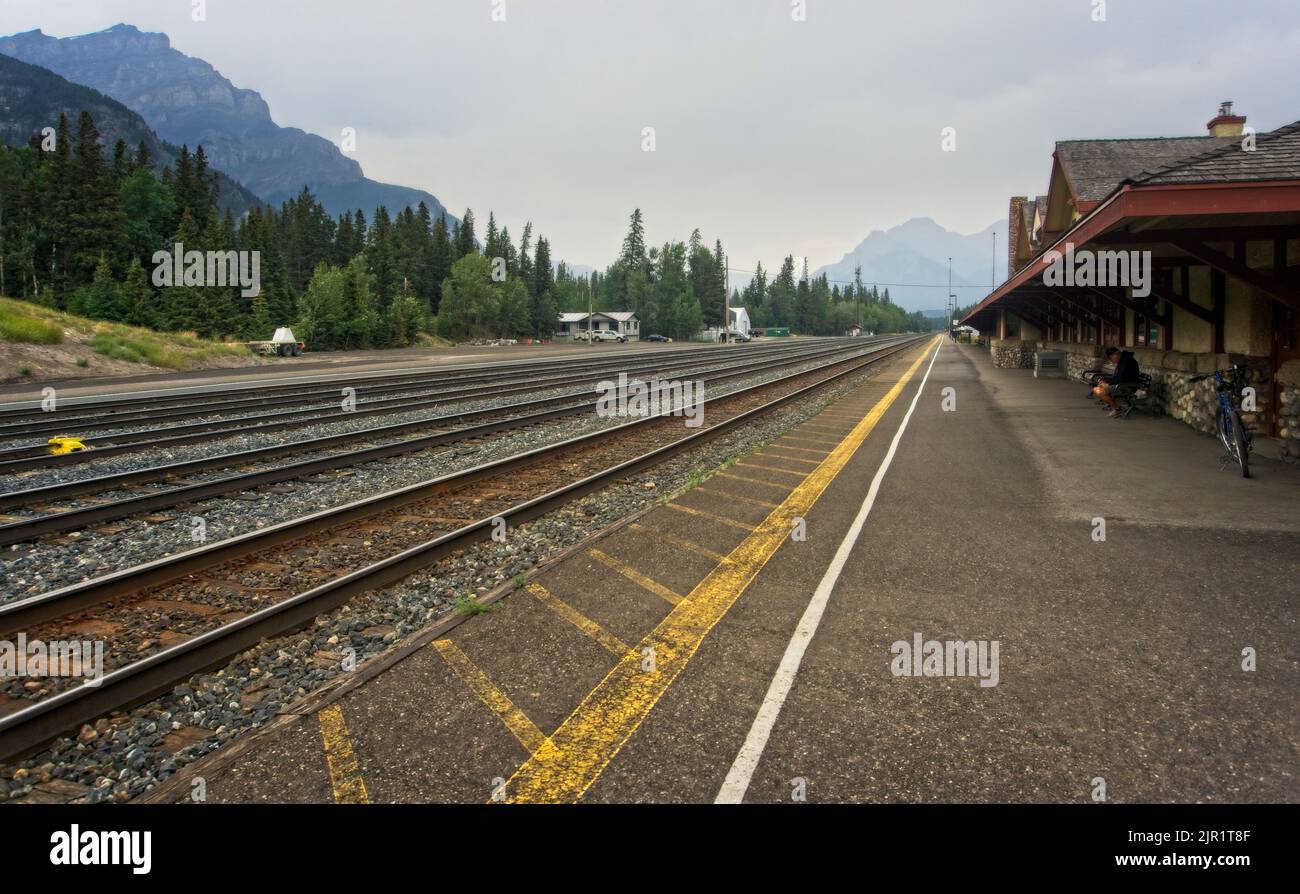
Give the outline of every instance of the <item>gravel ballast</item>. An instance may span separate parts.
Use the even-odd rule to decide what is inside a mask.
[[[90,802],[130,800],[199,758],[270,721],[283,708],[345,673],[345,659],[351,668],[391,648],[397,641],[453,613],[456,598],[469,594],[484,594],[626,517],[699,481],[699,470],[715,470],[728,460],[769,442],[870,377],[874,370],[863,370],[822,391],[815,399],[783,407],[650,469],[512,529],[505,543],[488,541],[447,558],[389,588],[364,595],[319,618],[306,630],[258,644],[215,672],[197,675],[165,696],[133,710],[102,719],[24,761],[0,766],[0,800],[28,796],[36,785],[58,780],[67,796]],[[322,506],[336,504],[401,484],[410,466],[420,465],[416,480],[430,476],[420,460],[404,456],[401,461],[321,482],[298,482],[290,499],[212,501],[204,506],[203,517],[239,530],[251,529]],[[160,556],[163,542],[188,549],[188,529],[169,541],[160,539],[162,524],[139,529],[31,550],[26,575],[38,564],[49,572],[53,561],[76,562],[83,571],[64,576],[69,583],[86,576],[84,560],[114,567]],[[465,455],[444,450],[429,459],[472,466],[493,457],[483,454],[498,447],[496,439]],[[560,426],[596,427],[625,420],[592,417]],[[501,455],[521,449],[519,443],[501,444]],[[6,577],[17,581],[24,573],[6,567]],[[541,435],[521,431],[511,436],[530,440]],[[754,383],[737,380],[727,390]],[[276,505],[293,504],[277,516]],[[345,489],[350,496],[332,496]]]

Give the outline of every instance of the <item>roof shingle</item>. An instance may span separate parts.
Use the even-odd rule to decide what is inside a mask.
[[[1209,136],[1143,139],[1120,139],[1065,141],[1056,143],[1057,156],[1075,191],[1077,200],[1081,202],[1097,202],[1105,198],[1122,182],[1151,171],[1162,169],[1184,160],[1239,142],[1237,138]]]
[[[1300,179],[1300,121],[1271,132],[1256,135],[1254,151],[1245,151],[1242,138],[1231,138],[1228,145],[1154,169],[1133,179],[1138,185],[1214,183]]]

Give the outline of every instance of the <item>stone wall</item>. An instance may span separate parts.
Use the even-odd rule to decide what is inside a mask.
[[[990,343],[990,351],[994,366],[1001,368],[1013,368],[1032,369],[1034,364],[1034,355],[1037,349],[1037,342],[1014,339],[1003,339],[991,338]]]
[[[1132,351],[1142,371],[1152,377],[1154,404],[1158,410],[1202,432],[1214,434],[1217,405],[1216,391],[1212,379],[1193,383],[1192,378],[1241,362],[1249,364],[1248,383],[1256,388],[1257,412],[1242,412],[1243,420],[1257,435],[1270,432],[1269,416],[1272,394],[1268,358],[1221,354],[1196,354],[1137,347],[1125,349]],[[1043,350],[1062,351],[1069,355],[1067,367],[1070,378],[1081,381],[1085,372],[1106,367],[1102,347],[1088,344],[1045,342],[1040,344]],[[1300,392],[1300,362],[1296,363],[1294,390]],[[1299,405],[1294,405],[1293,413],[1300,413]],[[1292,435],[1300,441],[1300,429]],[[1300,443],[1296,444],[1296,453],[1300,455]]]
[[[1277,385],[1280,389],[1280,436],[1282,440],[1281,455],[1284,460],[1291,463],[1300,463],[1300,360],[1291,360],[1281,365],[1277,375]]]

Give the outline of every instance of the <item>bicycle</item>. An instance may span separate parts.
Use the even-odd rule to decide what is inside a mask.
[[[1223,370],[1218,370],[1213,373],[1192,377],[1191,382],[1198,382],[1213,377],[1217,394],[1216,428],[1219,436],[1227,451],[1225,463],[1233,461],[1240,465],[1243,478],[1249,478],[1249,455],[1253,447],[1252,436],[1241,418],[1238,402],[1245,386],[1244,381],[1245,365],[1237,364]]]

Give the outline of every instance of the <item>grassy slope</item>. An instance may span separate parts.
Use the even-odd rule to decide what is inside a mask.
[[[206,340],[189,333],[163,333],[123,324],[91,320],[22,301],[0,298],[0,355],[17,350],[9,346],[26,345],[46,346],[52,349],[66,348],[68,365],[85,369],[92,363],[88,353],[126,364],[142,364],[160,369],[182,370],[212,366],[240,365],[241,361],[253,362],[251,352],[244,346]],[[24,377],[21,367],[16,372],[18,379]],[[114,371],[120,373],[121,367],[115,364]]]

